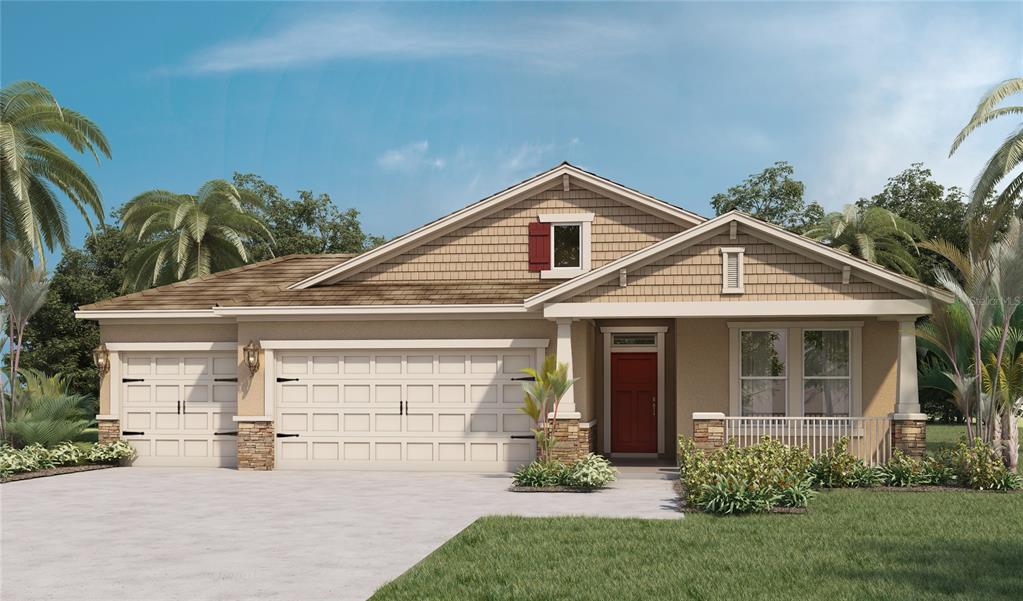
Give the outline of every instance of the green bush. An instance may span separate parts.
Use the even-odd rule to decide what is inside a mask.
[[[964,485],[977,490],[993,489],[1006,490],[1017,489],[1021,486],[1012,486],[1013,480],[999,454],[988,445],[978,438],[969,444],[963,437],[952,450],[953,457],[951,463],[956,472],[957,479]],[[1010,488],[996,488],[1007,484]]]
[[[924,471],[922,463],[906,455],[899,450],[895,450],[891,458],[881,470],[886,484],[897,487],[904,487],[921,485],[930,483]]]
[[[805,508],[817,493],[813,489],[813,477],[808,477],[807,479],[789,486],[781,488],[779,492],[778,504],[783,507],[796,508]]]
[[[846,488],[858,485],[861,479],[867,475],[865,471],[866,466],[862,460],[847,451],[849,439],[844,436],[831,448],[824,451],[814,458],[810,466],[810,471],[816,485],[825,488]]]
[[[134,448],[127,442],[123,440],[117,440],[112,442],[93,445],[89,451],[87,456],[89,462],[102,464],[117,463],[123,460],[129,460],[135,458],[136,452]]]
[[[731,441],[721,448],[710,452],[704,452],[696,448],[691,438],[681,437],[679,443],[680,477],[685,498],[692,505],[707,512],[727,514],[767,511],[784,503],[792,503],[784,506],[804,506],[809,499],[811,457],[805,448],[786,445],[764,436],[759,443],[746,447],[738,447]]]
[[[591,453],[585,457],[578,460],[569,466],[567,480],[570,486],[593,488],[601,487],[615,480],[617,476],[617,471],[605,457]]]
[[[957,459],[957,454],[953,448],[943,447],[932,453],[927,454],[922,461],[922,472],[929,484],[941,486],[955,486],[960,485],[958,474]]]
[[[40,393],[21,400],[13,416],[8,424],[8,428],[16,442],[25,445],[39,444],[47,447],[51,447],[62,442],[78,440],[92,423],[86,409],[89,400],[86,396],[63,393]]]
[[[867,465],[861,462],[861,464],[855,468],[852,475],[849,479],[849,486],[860,488],[868,488],[882,485],[885,481],[883,472],[880,468]]]
[[[606,458],[592,453],[568,465],[556,460],[541,461],[537,460],[517,470],[513,477],[513,482],[516,486],[535,487],[549,487],[560,486],[584,488],[599,488],[614,480],[617,472]]]

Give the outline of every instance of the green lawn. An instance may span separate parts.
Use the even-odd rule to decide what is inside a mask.
[[[927,431],[927,447],[929,451],[933,451],[941,447],[952,446],[962,437],[966,435],[966,430],[965,425],[928,424]],[[1021,425],[1021,437],[1023,437],[1023,425]]]
[[[678,521],[656,521],[577,518],[526,518],[492,517],[477,521],[409,571],[377,592],[373,601],[470,599],[547,600],[574,599],[612,600],[721,599],[823,599],[829,601],[852,599],[1019,599],[1023,586],[1023,493],[933,492],[922,493],[843,490],[820,494],[806,515],[764,515],[722,518],[693,513]]]

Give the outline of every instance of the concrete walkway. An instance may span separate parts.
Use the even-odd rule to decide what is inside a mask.
[[[672,484],[658,472],[627,469],[611,489],[591,494],[510,493],[508,476],[437,473],[350,472],[240,472],[232,470],[120,468],[9,483],[0,486],[0,552],[2,556],[0,598],[6,601],[57,600],[190,601],[212,599],[362,600],[409,568],[479,517],[486,515],[554,516],[563,515],[676,519],[682,516],[674,508]]]

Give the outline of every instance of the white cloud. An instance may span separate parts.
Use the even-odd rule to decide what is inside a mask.
[[[398,148],[388,150],[381,154],[377,159],[378,166],[385,170],[409,173],[425,168],[438,170],[446,168],[447,162],[443,157],[428,155],[429,145],[427,139],[410,143]]]
[[[228,41],[202,50],[193,55],[179,71],[195,74],[205,74],[301,67],[334,60],[362,59],[422,60],[461,57],[491,58],[554,69],[570,66],[578,61],[593,61],[605,56],[629,51],[638,39],[638,31],[616,19],[599,20],[577,15],[566,18],[549,17],[502,20],[429,20],[377,13],[347,11],[308,15],[265,35]]]

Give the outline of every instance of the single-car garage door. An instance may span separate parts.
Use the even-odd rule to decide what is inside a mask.
[[[522,368],[535,366],[539,352],[535,349],[407,349],[283,352],[276,357],[276,462],[278,468],[322,468],[421,469],[499,471],[512,469],[533,459],[535,450],[528,417],[517,410],[522,405]]]
[[[233,353],[125,353],[121,369],[121,421],[122,435],[139,453],[134,465],[151,466],[234,466],[236,462],[236,427],[232,419],[237,409],[237,359]]]

